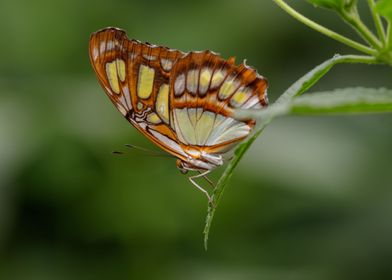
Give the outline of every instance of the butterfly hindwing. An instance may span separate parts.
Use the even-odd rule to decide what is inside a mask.
[[[236,66],[233,58],[224,61],[219,55],[209,51],[203,52],[191,52],[178,59],[172,73],[170,84],[171,88],[171,103],[173,118],[172,126],[181,142],[188,145],[205,146],[209,151],[220,152],[230,149],[231,146],[247,136],[254,125],[254,120],[241,121],[236,120],[232,117],[236,109],[256,109],[266,105],[268,101],[266,94],[267,83],[265,79],[257,74],[255,70],[243,64]]]

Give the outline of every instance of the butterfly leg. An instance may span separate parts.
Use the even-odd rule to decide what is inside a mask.
[[[207,176],[207,173],[202,176],[208,183],[214,190],[215,188],[215,183],[210,180]],[[198,170],[199,174],[203,174],[201,173],[203,172],[199,171]]]
[[[211,170],[207,170],[207,171],[200,173],[197,175],[191,176],[188,178],[193,185],[195,186],[207,196],[209,204],[211,204],[212,207],[215,207],[213,201],[213,200],[209,193],[203,188],[196,183],[194,179],[198,178],[203,177],[205,178],[206,176],[210,171]]]

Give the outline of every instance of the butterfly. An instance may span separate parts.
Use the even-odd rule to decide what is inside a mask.
[[[245,63],[236,66],[234,56],[226,60],[210,50],[185,52],[165,47],[128,39],[125,30],[109,27],[91,34],[89,45],[90,60],[100,83],[111,101],[125,118],[138,130],[155,144],[175,157],[177,167],[181,172],[196,171],[200,174],[189,177],[190,181],[210,198],[207,192],[193,180],[199,177],[205,177],[212,170],[221,165],[230,158],[230,154],[238,143],[249,135],[256,123],[254,119],[239,120],[233,116],[236,109],[259,109],[268,105],[267,91],[268,81]]]

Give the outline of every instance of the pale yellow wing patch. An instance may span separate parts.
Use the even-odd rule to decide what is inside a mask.
[[[211,132],[214,125],[215,118],[216,114],[208,111],[205,111],[200,118],[197,123],[195,128],[195,132],[197,145],[204,145],[206,142]]]
[[[250,89],[242,88],[241,88],[231,97],[230,102],[231,105],[236,108],[242,106],[250,97],[252,93]]]
[[[120,59],[117,59],[115,60],[117,69],[118,76],[120,80],[120,81],[124,82],[126,77],[126,66],[124,60]]]
[[[191,145],[196,143],[195,132],[194,128],[188,116],[187,108],[183,109],[174,109],[173,115],[174,119],[174,126],[178,136],[179,136],[180,141],[184,143],[185,144],[191,144]]]
[[[230,78],[224,82],[220,88],[218,95],[219,98],[223,100],[226,99],[231,96],[238,87],[239,86],[239,82],[235,80],[235,77],[232,77]]]
[[[216,88],[221,84],[224,79],[226,75],[226,71],[224,70],[219,70],[215,72],[214,73],[211,80],[211,89],[215,89]]]
[[[188,111],[188,116],[190,120],[193,127],[195,128],[197,123],[197,109],[195,108],[189,108],[187,109]]]
[[[212,74],[211,70],[207,68],[203,68],[200,73],[199,88],[199,93],[202,95],[206,94],[207,91],[209,86],[212,75]]]
[[[144,99],[148,99],[152,93],[155,71],[154,69],[144,65],[140,65],[139,72],[137,90],[137,94],[140,98]]]
[[[107,62],[105,68],[107,77],[112,91],[117,94],[120,94],[120,89],[118,77],[117,66],[116,61],[111,61],[113,62]]]
[[[147,115],[147,121],[150,123],[154,124],[158,124],[162,122],[162,121],[156,113],[151,113]]]
[[[161,118],[165,123],[169,123],[169,86],[166,84],[162,84],[160,87],[157,97],[156,104],[156,110],[159,115]]]
[[[225,117],[221,115],[217,115],[212,131],[207,140],[205,144],[207,146],[220,144],[225,142],[245,137],[250,133],[251,127],[245,123],[241,122],[229,117]]]
[[[172,125],[176,132],[181,142],[187,145],[212,146],[244,137],[249,134],[251,127],[245,123],[210,111],[203,111],[198,119],[198,108],[183,108],[181,109],[175,109],[173,113],[173,123]]]

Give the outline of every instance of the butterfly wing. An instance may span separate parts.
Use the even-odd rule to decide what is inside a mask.
[[[254,109],[266,106],[268,102],[266,92],[268,82],[253,69],[243,64],[236,66],[233,58],[224,61],[218,54],[209,51],[184,53],[180,51],[152,45],[128,39],[124,31],[114,28],[107,28],[91,35],[89,52],[92,64],[100,82],[112,102],[130,123],[156,144],[184,162],[188,162],[188,167],[209,169],[221,163],[220,156],[214,157],[230,150],[236,144],[247,136],[255,124],[255,120],[236,120],[233,116],[236,109]]]
[[[147,137],[160,147],[181,159],[186,160],[187,156],[178,142],[176,134],[170,126],[170,113],[169,90],[170,72],[175,62],[183,53],[179,51],[142,43],[135,40],[129,40],[124,31],[114,28],[107,28],[92,34],[90,39],[89,52],[91,62],[101,84],[109,98],[121,113],[130,123]]]
[[[236,109],[256,109],[267,106],[267,81],[253,69],[243,64],[236,66],[233,57],[225,61],[218,55],[209,51],[204,52],[191,52],[178,59],[174,67],[170,83],[171,87],[172,127],[177,133],[179,140],[187,145],[199,146],[208,154],[218,154],[226,152],[248,135],[255,124],[255,120],[236,120],[233,116]]]

